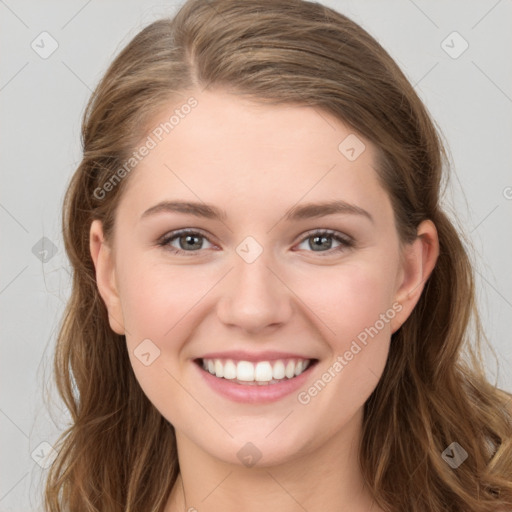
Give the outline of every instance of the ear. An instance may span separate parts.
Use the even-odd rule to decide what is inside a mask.
[[[90,250],[96,272],[96,279],[99,292],[108,310],[109,322],[111,329],[118,334],[122,335],[125,334],[124,321],[116,280],[113,253],[111,248],[104,240],[102,221],[94,220],[91,225],[90,232]]]
[[[401,305],[401,309],[391,321],[391,326],[393,334],[407,320],[420,298],[426,282],[430,276],[435,266],[439,253],[439,243],[437,230],[433,222],[429,220],[425,220],[418,226],[417,233],[417,238],[411,243],[406,245],[403,250],[401,268],[398,275],[398,279],[397,283],[398,287],[395,296],[395,301]]]

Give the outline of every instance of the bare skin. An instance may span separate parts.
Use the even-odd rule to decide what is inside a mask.
[[[252,511],[309,512],[379,512],[360,474],[358,455],[364,404],[381,378],[388,354],[390,338],[411,313],[436,262],[439,250],[436,229],[430,220],[419,224],[417,240],[407,245],[400,243],[389,198],[376,176],[373,145],[359,137],[366,147],[352,162],[338,147],[353,132],[337,119],[306,106],[263,106],[223,92],[192,92],[199,104],[134,169],[118,208],[113,241],[105,241],[100,220],[92,223],[90,234],[91,253],[95,264],[99,290],[108,308],[111,328],[125,337],[133,369],[144,392],[164,417],[175,427],[181,474],[169,498],[164,512],[236,510]],[[276,351],[296,354],[315,361],[300,388],[274,401],[259,403],[233,401],[209,386],[196,360],[210,352],[243,351],[254,355]],[[226,218],[216,219],[169,211],[142,215],[160,202],[178,200],[210,204],[225,211]],[[288,219],[285,214],[294,207],[335,200],[350,204],[341,212],[309,218]],[[134,352],[144,339],[161,352],[150,365],[144,365]],[[162,236],[186,228],[196,231],[193,249],[179,235],[159,246]],[[324,234],[326,244],[315,250],[314,231],[329,230],[342,237],[341,241]],[[249,264],[239,247],[262,252]],[[154,126],[169,118],[179,100],[155,119]],[[256,463],[249,467],[239,453],[249,449]],[[326,385],[316,392],[310,390],[320,379]]]

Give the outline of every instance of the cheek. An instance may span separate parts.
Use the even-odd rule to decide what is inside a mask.
[[[372,265],[355,265],[342,268],[317,282],[316,286],[303,287],[300,292],[308,306],[319,316],[314,325],[321,326],[321,331],[330,355],[319,364],[317,377],[299,392],[297,396],[305,423],[311,422],[311,428],[317,428],[315,418],[323,416],[328,411],[329,420],[322,423],[322,437],[327,438],[336,433],[364,404],[376,387],[384,370],[388,356],[391,331],[391,321],[397,313],[393,303],[394,282],[391,273],[382,271],[382,266]]]
[[[321,407],[320,404],[337,403],[341,407],[333,413],[333,425],[345,421],[348,415],[361,406],[371,394],[382,374],[387,360],[391,333],[391,322],[400,307],[393,303],[395,280],[394,268],[384,268],[383,264],[373,260],[352,265],[324,268],[314,281],[309,281],[309,286],[297,282],[297,293],[314,313],[315,328],[320,328],[322,336],[325,340],[329,355],[322,363],[320,382],[314,383],[312,388],[301,390],[305,393],[299,396],[299,403],[306,404],[312,403],[312,407]]]
[[[182,349],[197,322],[194,322],[194,308],[212,285],[203,272],[192,266],[171,266],[161,262],[157,263],[150,258],[142,257],[124,261],[120,274],[122,282],[121,300],[126,329],[126,342],[132,367],[138,382],[147,397],[169,422],[179,424],[179,418],[183,416],[188,417],[187,408],[194,408],[189,395],[179,383],[182,379],[180,361]],[[168,403],[172,396],[172,408]],[[144,354],[149,355],[144,362]]]
[[[376,324],[379,331],[384,331],[384,335],[389,334],[388,316],[394,317],[393,302],[394,290],[394,274],[392,268],[386,269],[382,265],[370,261],[366,262],[362,261],[356,264],[320,268],[310,274],[307,279],[297,280],[294,286],[294,290],[317,318],[316,325],[324,324],[322,331],[326,338],[332,340],[332,348],[338,350],[343,349],[348,341],[353,339]],[[386,317],[382,326],[382,314]]]
[[[197,266],[171,266],[161,262],[156,263],[149,258],[133,262],[125,267],[122,278],[123,285],[121,293],[121,302],[126,325],[129,332],[149,338],[162,339],[173,329],[182,318],[186,317],[197,303],[209,290],[215,280],[213,275],[209,276]]]

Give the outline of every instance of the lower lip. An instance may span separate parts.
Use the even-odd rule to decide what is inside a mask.
[[[219,378],[211,374],[195,363],[194,364],[207,384],[215,391],[221,395],[235,402],[248,403],[265,403],[274,402],[296,391],[303,386],[316,362],[309,365],[307,369],[298,376],[278,383],[265,385],[243,385],[224,378]]]

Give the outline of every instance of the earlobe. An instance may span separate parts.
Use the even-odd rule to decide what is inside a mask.
[[[424,289],[425,284],[435,267],[439,253],[439,243],[437,230],[433,222],[429,220],[425,220],[418,227],[416,239],[405,247],[402,260],[402,267],[395,299],[402,307],[400,313],[396,315],[391,324],[393,333],[404,323],[411,313],[418,302]]]
[[[89,238],[91,255],[96,271],[96,279],[98,290],[107,308],[110,326],[113,331],[121,335],[125,334],[124,321],[115,275],[115,270],[113,254],[109,245],[105,242],[102,223],[98,220],[94,220],[91,225]]]

